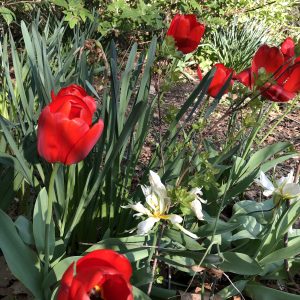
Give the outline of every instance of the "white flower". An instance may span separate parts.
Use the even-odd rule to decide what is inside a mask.
[[[295,183],[294,184],[294,179],[293,170],[291,170],[287,177],[284,176],[281,178],[275,181],[274,185],[261,170],[260,173],[260,178],[255,180],[255,182],[265,189],[263,193],[264,196],[268,197],[272,195],[280,195],[282,198],[287,199],[291,199],[296,198],[300,196],[300,188],[299,184]]]
[[[139,202],[135,204],[130,204],[126,206],[123,206],[123,208],[130,208],[138,212],[135,216],[139,217],[145,214],[148,218],[138,224],[137,229],[137,234],[141,235],[145,235],[152,229],[155,224],[161,220],[167,220],[184,232],[186,234],[196,239],[198,236],[194,234],[183,228],[180,224],[184,220],[181,216],[174,214],[167,214],[171,204],[169,197],[167,196],[167,192],[166,188],[162,183],[160,178],[158,174],[150,170],[149,178],[150,186],[141,186],[143,192],[146,199],[146,207]]]
[[[199,220],[203,220],[204,218],[202,210],[202,206],[201,201],[202,203],[206,203],[208,202],[200,197],[203,195],[201,188],[193,188],[190,192],[194,197],[195,195],[195,200],[194,200],[190,203],[192,211],[193,211],[196,216]]]

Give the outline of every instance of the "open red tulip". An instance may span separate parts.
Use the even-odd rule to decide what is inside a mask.
[[[233,69],[225,67],[222,63],[218,63],[213,66],[217,69],[216,70],[214,76],[208,88],[207,93],[212,97],[216,97],[222,88],[224,86],[230,75],[234,73]],[[197,72],[199,79],[202,80],[202,74],[200,69],[198,66]],[[231,80],[229,85],[232,86],[233,82],[233,80]],[[227,88],[224,92],[225,95],[228,91],[228,89]]]
[[[57,300],[87,300],[91,299],[120,300],[133,300],[132,287],[129,281],[132,274],[132,269],[130,263],[126,257],[112,250],[105,249],[101,250],[96,250],[79,259],[76,263],[72,263],[65,272],[61,280],[57,296]]]
[[[286,102],[294,98],[299,91],[300,93],[300,58],[298,58],[293,61],[290,55],[294,53],[291,47],[291,41],[287,39],[282,45],[280,49],[276,47],[270,47],[267,45],[262,45],[255,54],[252,61],[251,67],[238,74],[235,78],[243,84],[251,89],[256,88],[260,90],[262,96],[274,102]],[[264,83],[257,86],[257,80],[260,76],[261,70],[264,70],[267,79]]]
[[[82,160],[87,156],[98,140],[102,133],[104,125],[101,119],[92,126],[92,119],[96,109],[96,102],[92,97],[88,96],[85,90],[81,87],[74,84],[60,90],[56,96],[52,93],[52,102],[43,109],[38,121],[38,153],[47,161],[52,163],[56,162],[60,162],[66,165],[74,164]]]
[[[205,29],[205,25],[198,22],[196,16],[192,14],[183,15],[177,14],[173,19],[167,32],[167,36],[171,36],[174,38],[177,49],[185,54],[189,53],[193,51],[197,48],[204,33]]]

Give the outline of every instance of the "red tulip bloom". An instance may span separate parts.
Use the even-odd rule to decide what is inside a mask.
[[[258,50],[254,56],[251,67],[238,74],[235,78],[246,86],[252,89],[255,87],[259,89],[263,97],[275,102],[286,102],[294,98],[300,90],[300,63],[298,58],[293,62],[287,62],[287,61],[282,50],[276,47],[270,47],[266,45],[262,45]],[[267,77],[264,83],[257,86],[257,79],[259,79],[261,70],[264,70],[266,77]],[[291,48],[288,47],[288,40],[283,48],[287,56],[291,54]]]
[[[38,121],[38,152],[45,160],[52,163],[56,162],[60,162],[66,165],[74,164],[82,160],[87,156],[98,140],[103,130],[104,125],[101,119],[92,126],[92,117],[96,110],[96,102],[92,97],[88,96],[85,90],[81,87],[74,84],[60,90],[56,97],[52,91],[52,102],[43,109]]]
[[[177,14],[173,19],[167,32],[167,36],[171,36],[174,38],[177,49],[185,54],[189,53],[193,51],[197,48],[204,33],[205,29],[205,25],[198,22],[194,14],[183,15]]]
[[[129,281],[132,274],[132,269],[130,263],[126,257],[112,250],[103,250],[96,250],[79,259],[76,263],[72,263],[65,272],[61,280],[57,296],[57,300],[85,300],[94,299],[117,300],[133,300],[132,287]]]
[[[217,69],[216,70],[214,76],[211,82],[207,91],[208,94],[212,97],[216,97],[222,88],[224,86],[230,75],[234,73],[233,69],[225,67],[222,63],[218,63],[213,66]],[[200,80],[202,80],[202,74],[200,69],[199,66],[197,72]],[[230,86],[232,86],[233,82],[233,80],[230,81]],[[225,94],[228,92],[228,88],[224,93]]]

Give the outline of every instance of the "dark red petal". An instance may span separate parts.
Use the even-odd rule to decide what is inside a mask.
[[[86,132],[79,137],[78,133],[78,138],[75,143],[72,144],[72,147],[69,148],[70,150],[67,155],[64,163],[67,165],[73,164],[78,162],[82,160],[87,156],[94,146],[100,137],[102,133],[104,126],[104,122],[100,119],[94,126],[89,129],[85,131]],[[70,132],[71,135],[72,128],[70,128],[69,132]],[[73,132],[74,135],[76,135],[76,132]],[[76,120],[75,118],[71,121]]]
[[[122,300],[133,300],[132,289],[131,285],[127,282],[124,279],[124,278],[118,275],[115,275],[105,281],[102,286],[103,292],[103,298],[109,300],[117,300],[115,299]]]
[[[233,79],[238,81],[242,83],[244,85],[252,89],[253,85],[254,78],[253,77],[253,73],[251,72],[251,68],[248,68],[239,73],[235,75]]]
[[[292,69],[292,71],[289,77],[283,86],[286,91],[291,92],[296,92],[296,93],[300,92],[300,64],[298,65]]]
[[[282,86],[276,85],[271,85],[267,90],[265,87],[261,89],[262,91],[262,96],[274,102],[286,102],[292,99],[296,96],[296,93],[292,93],[285,90],[284,90]]]
[[[91,267],[96,265],[100,267],[101,266],[109,267],[115,269],[123,275],[125,279],[129,281],[132,274],[132,268],[130,263],[128,259],[124,256],[112,250],[106,249],[102,249],[100,250],[96,250],[92,252],[89,253],[80,259],[78,260],[77,265],[78,271],[82,267],[87,267],[91,266]]]
[[[76,274],[69,292],[70,298],[74,298],[76,294],[77,294],[79,289],[81,289],[87,294],[97,285],[100,287],[103,283],[105,279],[104,274],[105,276],[104,270],[105,272],[106,267],[93,266],[89,267],[85,266],[84,268],[76,269]],[[116,274],[116,270],[115,269],[111,269],[112,271],[112,275]]]
[[[281,45],[281,50],[283,54],[289,58],[293,57],[295,54],[295,44],[292,38],[289,37],[285,39],[285,40]]]
[[[187,54],[192,52],[198,48],[199,43],[197,43],[188,39],[183,39],[185,40],[178,40],[176,43],[177,49],[183,53],[183,54]]]
[[[284,58],[282,53],[279,48],[275,47],[270,47],[267,45],[262,45],[258,50],[254,56],[252,63],[252,72],[256,74],[258,74],[258,72],[260,68],[264,68],[265,69],[267,73],[271,73],[272,74],[280,70],[284,62]]]

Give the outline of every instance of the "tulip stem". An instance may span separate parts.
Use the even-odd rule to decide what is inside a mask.
[[[155,275],[156,270],[158,261],[157,257],[159,254],[160,241],[161,241],[165,227],[165,224],[161,224],[163,225],[159,226],[159,232],[160,233],[156,232],[153,245],[155,248],[155,257],[153,262],[152,273],[152,279],[148,287],[147,295],[150,295],[153,286]],[[154,253],[153,251],[151,256],[150,254],[150,261],[152,258]]]
[[[48,192],[48,203],[46,219],[45,230],[45,244],[44,255],[45,253],[44,262],[44,276],[48,275],[49,263],[49,240],[50,226],[52,219],[53,203],[55,190],[54,187],[55,178],[60,165],[59,163],[55,163],[53,167],[52,173],[50,178]]]

